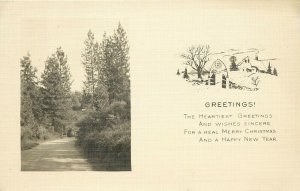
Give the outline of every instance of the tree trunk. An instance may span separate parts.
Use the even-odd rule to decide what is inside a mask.
[[[197,70],[198,78],[202,80],[202,72],[201,68],[198,68]]]

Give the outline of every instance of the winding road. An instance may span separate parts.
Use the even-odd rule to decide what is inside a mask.
[[[29,150],[21,151],[21,170],[24,171],[82,171],[101,170],[105,170],[105,168],[94,162],[94,163],[85,157],[81,149],[75,145],[75,138],[65,138],[61,139],[55,140],[45,142]]]

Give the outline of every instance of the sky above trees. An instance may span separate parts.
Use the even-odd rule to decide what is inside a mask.
[[[73,82],[72,86],[72,90],[82,91],[84,76],[81,54],[84,46],[84,41],[86,38],[88,30],[91,29],[97,39],[101,40],[104,32],[111,33],[117,28],[118,22],[110,22],[98,20],[90,20],[58,19],[52,19],[48,20],[40,19],[33,19],[35,20],[28,19],[23,24],[23,29],[22,48],[26,54],[28,48],[33,64],[38,70],[39,75],[44,69],[46,60],[49,55],[56,50],[59,45],[64,49],[65,53],[68,57],[68,63],[70,67]],[[31,28],[34,23],[35,28]]]

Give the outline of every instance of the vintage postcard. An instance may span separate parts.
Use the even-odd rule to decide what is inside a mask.
[[[300,191],[300,133],[298,121],[299,116],[300,70],[300,3],[294,0],[282,1],[252,1],[222,0],[202,1],[87,1],[4,1],[0,3],[1,106],[0,151],[0,191],[21,190],[27,191],[42,190],[105,190],[230,191]]]

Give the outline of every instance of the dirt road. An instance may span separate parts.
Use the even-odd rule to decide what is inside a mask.
[[[29,150],[21,151],[21,170],[24,171],[86,171],[98,169],[99,171],[99,166],[90,162],[83,154],[81,149],[75,145],[75,138],[65,138],[61,139],[50,141],[43,143]]]

